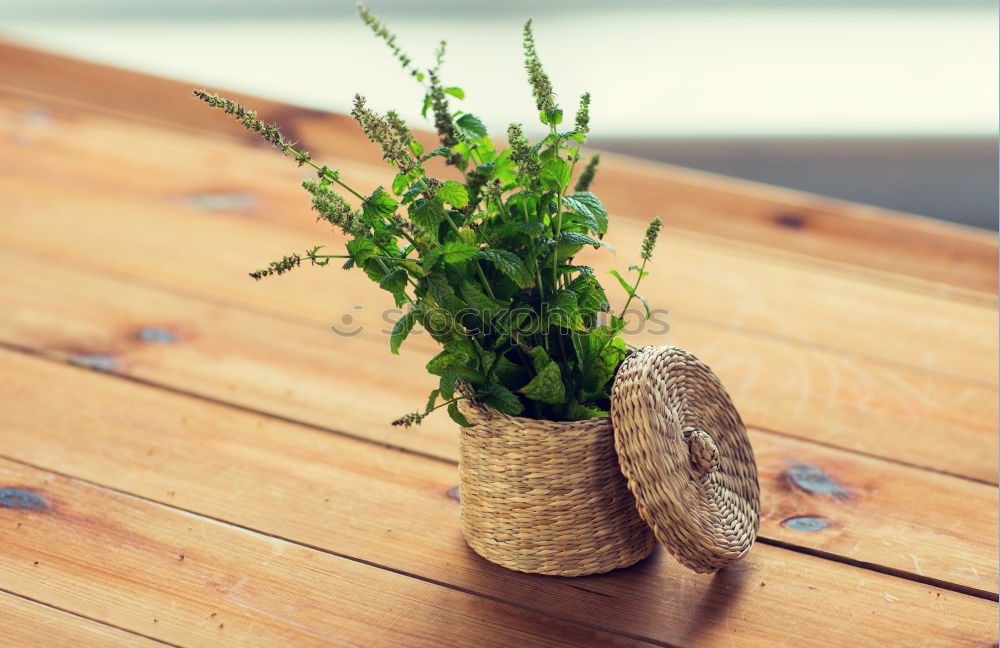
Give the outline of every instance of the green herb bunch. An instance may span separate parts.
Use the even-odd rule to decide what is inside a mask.
[[[477,116],[450,107],[451,99],[465,99],[461,88],[443,85],[440,74],[446,43],[436,51],[434,67],[420,71],[400,49],[393,34],[363,6],[359,5],[360,18],[388,45],[405,70],[425,88],[423,115],[431,114],[441,146],[427,152],[395,111],[381,115],[368,108],[364,98],[356,95],[352,115],[396,173],[388,192],[382,186],[366,196],[347,185],[339,172],[314,163],[309,154],[285,139],[277,125],[264,123],[255,112],[205,91],[194,91],[199,99],[229,114],[299,163],[316,169],[318,178],[303,181],[316,213],[349,237],[345,254],[320,254],[321,246],[282,258],[250,274],[256,279],[291,271],[304,261],[322,266],[344,258],[343,268],[359,268],[407,310],[392,327],[389,343],[393,355],[418,323],[444,348],[426,366],[440,381],[423,410],[401,417],[395,424],[410,426],[442,406],[460,425],[469,425],[456,404],[471,397],[507,414],[554,420],[581,420],[608,414],[610,382],[629,350],[621,337],[624,313],[633,299],[642,300],[649,318],[649,305],[636,291],[652,253],[661,222],[652,221],[642,246],[640,266],[631,266],[631,280],[612,272],[629,298],[619,315],[612,314],[605,291],[591,267],[574,263],[574,257],[584,246],[607,247],[608,214],[598,197],[588,191],[600,159],[593,155],[573,180],[589,127],[590,94],[582,94],[572,127],[563,126],[563,114],[538,55],[529,19],[523,30],[525,65],[541,122],[549,134],[532,145],[516,123],[507,130],[508,148],[497,150]],[[438,156],[461,173],[462,181],[430,178],[423,165]],[[340,192],[350,193],[360,201],[360,209],[353,209]]]

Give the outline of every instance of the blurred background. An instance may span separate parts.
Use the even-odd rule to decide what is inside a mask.
[[[534,17],[539,54],[570,117],[581,92],[593,93],[591,145],[609,150],[992,229],[997,227],[998,44],[996,3],[979,0],[760,1],[686,0],[508,0],[504,2],[371,0],[366,4],[398,34],[398,43],[422,66],[430,65],[439,39],[449,41],[443,76],[446,84],[464,87],[468,98],[455,106],[478,115],[499,136],[511,120],[538,125],[522,65],[521,30],[525,17]],[[371,106],[381,112],[395,107],[411,124],[420,125],[421,87],[403,76],[395,60],[357,19],[353,0],[5,0],[0,3],[0,38],[82,58],[189,81],[213,89],[231,89],[327,110],[348,112],[354,92],[366,95]]]

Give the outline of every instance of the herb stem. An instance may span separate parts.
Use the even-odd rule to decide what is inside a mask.
[[[491,299],[496,299],[495,295],[489,282],[486,277],[478,260],[474,260],[474,264],[476,268],[478,275],[485,290]],[[446,210],[444,214],[447,222],[459,238],[461,241],[461,231]],[[426,183],[423,187],[427,188]]]
[[[553,279],[553,291],[558,285],[558,275],[557,273],[558,259],[559,239],[561,231],[562,210],[561,212],[563,187],[560,187],[557,197],[556,224],[555,231],[555,245],[553,249],[552,269]],[[556,156],[560,156],[559,149],[561,142],[561,138],[557,137],[554,146]],[[552,123],[551,128],[552,135],[556,135],[556,126]]]
[[[340,180],[339,173],[335,172],[327,167],[318,165],[309,159],[306,163],[313,168],[322,174],[322,176],[328,178],[342,187],[359,199],[363,201],[366,200],[365,196],[361,194],[353,188]]]
[[[636,293],[638,287],[644,275],[644,271],[648,259],[644,258],[640,267],[637,279],[630,292],[629,297],[625,304],[619,317],[620,320],[623,320],[626,311]]]

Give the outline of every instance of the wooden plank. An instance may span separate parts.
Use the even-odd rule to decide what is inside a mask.
[[[7,568],[0,573],[0,587],[137,632],[179,645],[328,646],[569,646],[590,645],[635,646],[648,644],[556,619],[332,555],[1,459],[0,480],[44,501],[31,508],[0,508]]]
[[[0,342],[38,350],[68,362],[103,362],[117,373],[451,460],[457,459],[453,428],[447,416],[436,417],[413,429],[394,428],[388,424],[394,417],[419,407],[435,384],[422,365],[437,351],[427,336],[414,334],[398,357],[388,355],[386,336],[389,326],[374,310],[353,311],[350,332],[362,325],[365,329],[350,337],[335,336],[325,325],[306,320],[278,319],[156,289],[136,281],[105,274],[0,244],[0,302],[8,305],[0,321]],[[692,319],[678,318],[667,335],[641,334],[632,337],[635,343],[673,344],[696,350],[724,380],[749,425],[834,446],[996,483],[997,476],[997,394],[996,389],[819,349],[803,348]],[[349,381],[335,367],[344,361],[351,361]],[[357,394],[379,394],[374,400],[358,399]],[[393,382],[389,375],[407,377]]]
[[[0,240],[102,265],[129,274],[147,277],[199,292],[324,319],[378,299],[371,285],[356,294],[316,299],[335,280],[321,277],[299,283],[288,279],[257,286],[245,279],[246,270],[274,258],[321,242],[338,249],[341,239],[314,223],[295,178],[306,174],[270,151],[242,148],[237,166],[226,161],[235,153],[230,144],[80,117],[27,135],[19,131],[0,141],[0,190],[6,194],[9,216],[0,228]],[[667,231],[643,290],[654,305],[669,306],[672,311],[800,344],[838,349],[844,352],[994,385],[997,380],[996,307],[913,292],[789,260],[763,257],[758,249],[721,245],[699,236]],[[619,250],[617,257],[588,250],[580,259],[592,261],[599,272],[634,262],[645,224],[619,218],[610,233]],[[222,211],[197,208],[219,196],[247,198],[252,204],[245,209]],[[175,190],[151,191],[157,180],[176,174]],[[362,187],[385,175],[360,175]],[[47,229],[38,228],[37,213],[44,213]],[[78,165],[79,159],[101,160],[93,165]]]
[[[661,216],[674,227],[709,233],[869,269],[939,283],[940,290],[973,293],[982,298],[995,300],[997,289],[997,251],[995,237],[987,233],[877,208],[846,203],[797,192],[665,165],[607,155],[598,186],[614,212],[640,219]],[[219,122],[189,99],[190,84],[162,79],[0,43],[0,77],[8,88],[106,113],[177,129],[221,136]],[[282,125],[309,148],[322,154],[357,155],[360,162],[371,158],[362,136],[347,118],[289,106],[258,98],[233,95]],[[232,131],[231,136],[247,139],[248,135]],[[106,99],[113,92],[116,98],[112,105]],[[120,87],[130,87],[130,93],[117,92]]]
[[[895,465],[753,430],[751,436],[763,491],[761,536],[768,540],[848,560],[853,563],[877,565],[914,578],[944,581],[996,594],[998,538],[998,488],[909,467]]]
[[[997,282],[997,252],[995,236],[987,232],[937,220],[811,194],[628,157],[602,154],[602,168],[594,187],[615,212],[641,218],[659,217],[672,227],[732,239],[868,270],[868,278],[879,276],[871,271],[889,273],[899,279],[906,278],[933,283],[925,289],[995,301]]]
[[[161,648],[166,644],[87,619],[4,592],[0,592],[0,629],[4,633],[0,637],[0,645],[12,648],[39,648],[57,646],[73,646],[77,648]]]
[[[582,579],[556,579],[519,574],[485,563],[465,547],[458,528],[456,502],[447,494],[456,478],[454,466],[242,412],[18,354],[2,353],[4,405],[17,401],[22,411],[0,434],[13,458],[306,544],[526,606],[562,618],[585,621],[599,618],[606,628],[673,645],[713,645],[737,635],[748,645],[842,645],[858,634],[884,644],[945,643],[994,640],[996,605],[986,600],[758,543],[747,560],[715,577],[698,576],[680,566],[662,552],[634,568]],[[879,482],[879,466],[841,482],[855,500],[844,500],[838,522],[851,526],[850,511],[899,478],[901,491],[920,471],[890,474]],[[967,532],[995,501],[992,489],[976,484],[954,479],[940,490],[980,513],[949,520],[948,533]],[[793,511],[796,494],[783,494],[780,500],[765,498],[764,513]],[[810,495],[808,514],[833,510]],[[899,549],[913,528],[898,528]],[[907,549],[923,551],[923,535]],[[936,517],[926,507],[918,515],[924,520]],[[989,569],[992,553],[975,566]],[[763,621],[777,617],[788,621],[780,625]],[[953,536],[947,542],[952,549],[962,543]],[[891,530],[873,536],[887,541]],[[826,463],[837,479],[838,466]],[[13,442],[31,437],[30,445]],[[69,420],[74,434],[65,432]]]
[[[56,343],[48,354],[64,361],[92,366],[306,422],[354,436],[457,462],[455,427],[446,416],[433,417],[419,427],[404,429],[388,425],[390,415],[422,401],[431,380],[419,372],[426,357],[408,355],[404,372],[421,378],[404,385],[389,378],[401,370],[378,362],[354,362],[348,372],[311,359],[313,349],[326,343],[324,330],[286,325],[262,327],[257,316],[244,316],[146,291],[112,292],[94,289],[81,273],[73,286],[110,307],[111,326],[91,326],[94,310],[79,311],[59,310],[58,321],[74,323],[73,335],[79,340],[103,338],[103,344]],[[996,490],[980,484],[800,442],[761,430],[751,431],[764,486],[764,532],[769,538],[856,561],[876,563],[904,572],[994,592],[996,570],[991,559],[996,550]],[[170,313],[184,313],[188,319],[160,328],[123,324],[117,303],[124,305],[129,317],[142,316],[148,305],[175,304]],[[340,358],[376,357],[383,339],[337,338]],[[830,521],[830,530],[822,534],[804,533],[788,528],[786,520],[801,515],[822,516]],[[59,330],[53,325],[42,327],[45,316],[16,307],[10,313],[12,321],[28,323],[32,329]],[[810,481],[799,474],[811,466],[829,474],[829,484],[809,491]],[[69,296],[53,296],[42,291],[36,297],[48,303],[72,302]],[[871,543],[867,538],[896,538],[894,542]],[[49,283],[61,283],[42,273],[38,278]],[[205,320],[217,323],[215,330],[204,326]],[[957,519],[965,520],[956,532],[953,522]],[[927,522],[928,507],[936,514]]]

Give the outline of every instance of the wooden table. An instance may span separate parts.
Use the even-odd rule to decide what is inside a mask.
[[[411,430],[390,427],[390,419],[420,406],[432,380],[421,367],[434,350],[427,336],[413,336],[397,358],[388,354],[382,296],[360,273],[314,268],[256,284],[245,273],[282,254],[341,241],[313,220],[306,195],[296,185],[306,173],[191,97],[186,85],[6,45],[0,47],[0,443],[0,645],[460,646],[611,645],[855,646],[997,646],[997,245],[992,234],[770,187],[609,155],[594,187],[610,208],[616,253],[592,256],[601,270],[632,264],[646,222],[657,215],[667,224],[645,292],[654,304],[671,310],[669,334],[648,330],[632,335],[633,343],[678,343],[706,360],[725,381],[750,428],[763,486],[761,539],[746,560],[711,577],[690,573],[663,551],[634,568],[577,580],[524,575],[490,565],[468,550],[459,534],[455,428],[443,415]],[[320,158],[367,190],[390,178],[350,118],[247,98]],[[360,331],[352,337],[332,335],[329,326],[349,316]]]

